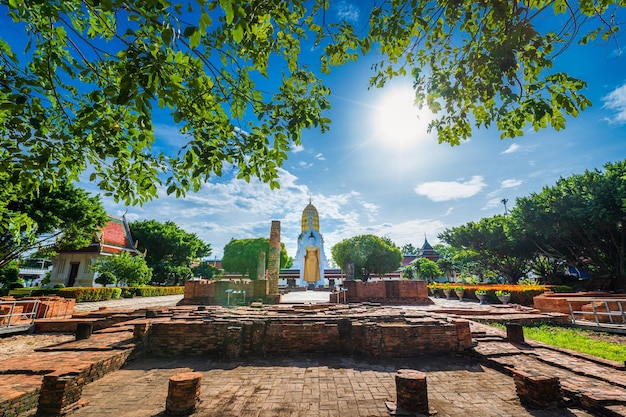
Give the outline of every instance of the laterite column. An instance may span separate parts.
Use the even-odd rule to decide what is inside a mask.
[[[173,376],[169,378],[168,394],[166,402],[166,413],[171,416],[183,416],[188,415],[194,412],[200,399],[202,374],[198,372],[185,372]]]
[[[415,370],[405,369],[398,370],[395,378],[396,382],[397,402],[397,409],[407,412],[429,414],[429,410],[427,392],[427,385],[426,374]]]
[[[279,299],[278,283],[280,268],[280,253],[281,249],[280,238],[280,221],[272,221],[270,235],[270,246],[268,260],[268,298],[275,299],[277,303]]]

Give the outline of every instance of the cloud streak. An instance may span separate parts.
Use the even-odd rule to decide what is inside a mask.
[[[613,125],[622,125],[626,124],[626,83],[611,92],[602,98],[604,105],[601,107],[614,113],[612,117],[605,117],[604,120]]]
[[[486,185],[482,176],[475,175],[468,181],[463,182],[457,181],[452,181],[446,182],[444,181],[428,182],[420,184],[415,188],[415,192],[419,195],[424,196],[432,201],[437,202],[469,198],[479,193]]]

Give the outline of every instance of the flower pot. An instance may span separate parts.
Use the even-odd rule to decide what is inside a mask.
[[[477,298],[480,302],[481,306],[482,305],[484,304],[486,299],[487,299],[487,294],[481,294],[477,293],[475,294]]]
[[[460,301],[461,300],[462,300],[464,294],[464,290],[460,290],[456,291],[455,289],[455,293]]]
[[[503,305],[507,305],[510,300],[511,296],[509,295],[503,295],[501,296],[497,296],[497,297]]]
[[[453,291],[452,289],[444,289],[443,291],[446,297],[446,299],[448,299],[449,300],[451,295]]]

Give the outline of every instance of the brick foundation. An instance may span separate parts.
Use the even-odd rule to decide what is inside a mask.
[[[412,357],[420,354],[463,351],[472,345],[469,323],[461,320],[453,322],[412,323],[342,319],[320,319],[310,321],[281,319],[251,320],[216,320],[205,322],[154,322],[146,333],[143,326],[136,330],[145,340],[147,350],[156,355],[195,356],[206,355],[217,358],[233,359],[241,357],[272,355],[320,354],[333,353],[377,358],[400,357]]]
[[[612,294],[600,292],[561,293],[546,292],[533,298],[534,308],[535,308],[543,312],[556,312],[569,315],[570,313],[568,302],[569,300],[574,311],[583,311],[583,306],[590,304],[589,298],[608,299],[615,299],[624,300],[625,296],[622,294]],[[618,311],[615,305],[616,309],[613,311]]]
[[[168,393],[166,403],[166,414],[172,416],[183,416],[191,414],[195,411],[196,406],[200,399],[202,374],[199,372],[187,372],[172,376],[169,380]]]
[[[543,375],[527,373],[519,370],[512,370],[513,376],[517,394],[522,404],[531,408],[540,409],[555,408],[563,405],[563,394],[561,388],[559,377],[551,377]]]
[[[395,378],[397,398],[397,407],[399,412],[406,411],[404,412],[421,413],[428,415],[429,409],[427,391],[427,379],[425,373],[408,369],[401,369],[397,371]]]

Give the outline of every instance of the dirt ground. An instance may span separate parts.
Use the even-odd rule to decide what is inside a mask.
[[[35,349],[73,340],[76,338],[73,334],[65,334],[56,333],[52,334],[24,334],[0,337],[0,360],[3,360],[13,356],[32,353]]]

